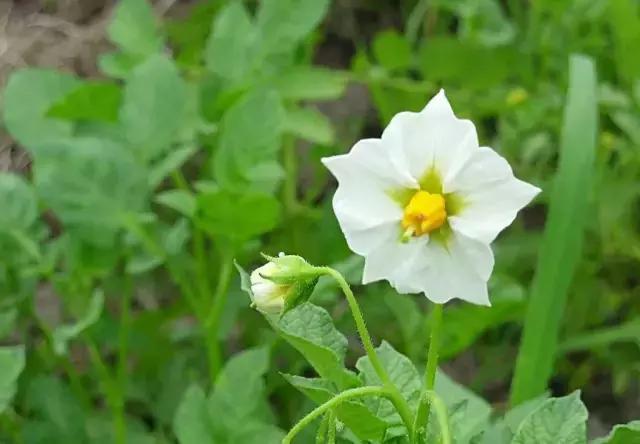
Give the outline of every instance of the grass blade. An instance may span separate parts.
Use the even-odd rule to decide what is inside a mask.
[[[552,372],[558,337],[569,289],[581,252],[588,197],[593,175],[597,128],[596,78],[595,65],[590,57],[579,55],[571,55],[569,63],[569,86],[564,113],[559,164],[550,197],[549,211],[525,319],[524,331],[511,390],[511,403],[515,405],[537,396],[544,392]]]

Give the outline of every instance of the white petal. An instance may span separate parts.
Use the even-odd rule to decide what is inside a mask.
[[[399,230],[396,229],[395,235],[390,237],[367,255],[365,259],[365,263],[363,275],[363,284],[367,284],[375,281],[386,280],[400,293],[412,293],[411,287],[406,285],[408,281],[407,276],[416,266],[416,262],[424,253],[428,240],[428,236],[424,236],[412,239],[409,242],[403,243],[399,241]]]
[[[333,199],[334,211],[351,249],[358,254],[365,255],[389,236],[392,231],[397,232],[403,209],[390,197],[390,191],[406,188],[417,188],[417,184],[408,173],[396,167],[390,155],[390,150],[382,144],[379,139],[360,140],[348,154],[324,158],[323,162],[336,178],[339,185]]]
[[[412,271],[410,285],[414,292],[423,292],[427,298],[436,303],[444,303],[455,298],[481,305],[490,305],[487,288],[487,282],[494,265],[493,253],[488,245],[458,233],[452,233],[446,248],[441,244],[436,242],[430,242],[421,260],[421,265]]]
[[[518,211],[526,205],[539,193],[540,189],[514,177],[512,170],[507,161],[490,148],[483,147],[478,149],[452,181],[450,190],[460,195],[465,203],[460,213],[449,218],[449,223],[454,230],[486,243],[491,243],[501,231],[513,222]]]
[[[441,176],[445,187],[448,182],[464,164],[472,153],[478,148],[478,141],[475,126],[470,120],[457,119],[442,89],[425,107],[420,113],[404,112],[395,115],[382,135],[382,142],[395,148],[401,147],[401,153],[396,154],[397,158],[404,162],[414,178],[419,179],[431,168],[435,168]]]

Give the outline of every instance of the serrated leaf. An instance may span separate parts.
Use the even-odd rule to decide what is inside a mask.
[[[240,81],[248,74],[256,62],[254,52],[256,40],[256,32],[250,16],[242,2],[232,2],[220,11],[214,20],[211,33],[207,42],[204,56],[207,69],[212,72],[227,80]]]
[[[362,403],[358,401],[347,401],[342,403],[334,409],[338,419],[342,422],[360,439],[378,441],[382,439],[387,427],[387,423],[378,418]],[[335,386],[329,381],[322,379],[313,379],[289,375],[283,375],[288,382],[307,396],[317,404],[322,404],[335,396]]]
[[[391,382],[395,384],[412,409],[416,409],[420,398],[420,393],[422,386],[421,377],[412,362],[405,356],[397,351],[387,342],[383,341],[376,351],[383,366],[389,375]],[[401,436],[406,433],[401,420],[393,405],[386,399],[379,397],[365,399],[365,403],[373,413],[394,428],[387,431],[387,439],[396,436]],[[381,385],[382,383],[367,356],[363,356],[357,361],[356,366],[365,385]]]
[[[6,127],[10,134],[21,144],[33,153],[37,150],[38,146],[44,142],[67,137],[72,134],[72,123],[51,118],[46,115],[51,106],[63,98],[79,85],[79,80],[69,75],[51,70],[29,68],[16,71],[10,76],[4,93],[3,113]]]
[[[81,318],[77,319],[75,323],[56,327],[52,334],[52,343],[54,351],[57,355],[63,355],[67,353],[67,348],[68,342],[76,337],[93,324],[98,321],[103,309],[104,301],[104,294],[100,289],[96,289],[93,294],[85,313]]]
[[[280,97],[274,91],[255,91],[242,98],[227,111],[222,119],[218,149],[214,156],[214,168],[215,176],[220,185],[227,188],[243,188],[249,186],[262,190],[273,189],[275,183],[273,166],[277,165],[278,153],[280,148],[282,132],[284,128],[285,112]]]
[[[70,120],[87,120],[113,122],[117,120],[118,112],[122,97],[122,90],[118,84],[106,82],[93,81],[83,83],[71,91],[63,98],[55,102],[48,111],[47,116],[59,119]]]
[[[344,361],[347,345],[347,339],[335,328],[331,317],[326,310],[310,303],[305,302],[286,312],[279,321],[274,321],[274,325],[282,336],[286,340],[303,355],[321,377],[335,383],[339,389],[346,389],[358,385],[357,377],[344,368]]]
[[[349,80],[348,76],[344,73],[314,66],[302,66],[293,68],[283,73],[270,81],[269,85],[275,89],[284,99],[299,100],[329,100],[336,99],[342,96],[345,90]]]
[[[278,200],[266,194],[250,193],[239,193],[223,190],[202,194],[197,197],[198,217],[199,224],[210,234],[224,236],[238,243],[243,242],[273,229],[277,225],[280,215],[280,205]]]
[[[9,406],[17,390],[17,380],[23,369],[25,364],[25,355],[23,346],[0,347],[0,415]]]
[[[287,52],[291,50],[319,24],[327,12],[329,4],[329,0],[263,0],[259,4],[256,16],[257,26],[259,30],[259,40],[261,44],[262,52],[266,54]]]
[[[622,424],[616,425],[607,437],[595,440],[590,444],[640,444],[640,421],[633,421],[626,424]]]
[[[332,124],[326,116],[314,108],[309,108],[293,107],[287,111],[286,124],[285,128],[290,133],[308,141],[324,145],[329,145],[333,143],[335,136]]]
[[[161,51],[164,45],[162,37],[159,31],[158,23],[150,4],[145,0],[121,0],[115,10],[112,21],[108,27],[107,32],[111,41],[124,51],[137,56],[144,57]]]
[[[580,392],[576,392],[563,398],[553,398],[546,401],[525,418],[519,427],[511,444],[586,444],[586,422],[588,413],[580,398]]]
[[[126,137],[132,148],[140,159],[148,162],[156,158],[167,150],[175,140],[183,124],[186,109],[187,93],[186,85],[174,63],[163,55],[154,55],[135,68],[128,79],[125,85],[122,107],[120,111],[120,121]]]
[[[35,178],[36,190],[47,205],[62,221],[66,228],[90,244],[113,247],[114,237],[122,226],[124,216],[142,211],[146,202],[147,192],[147,178],[143,169],[122,146],[105,139],[78,138],[43,145],[43,152],[35,166]]]

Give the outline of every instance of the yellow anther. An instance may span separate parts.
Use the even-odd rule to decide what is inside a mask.
[[[403,238],[407,238],[411,236],[419,236],[429,233],[443,225],[446,220],[447,216],[444,197],[440,194],[434,194],[423,191],[417,191],[412,197],[404,210],[403,218],[401,224],[404,231]]]

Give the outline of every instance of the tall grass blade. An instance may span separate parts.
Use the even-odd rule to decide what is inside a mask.
[[[525,319],[524,331],[511,390],[511,403],[515,406],[544,392],[552,373],[559,332],[565,308],[568,292],[581,252],[588,198],[593,176],[597,128],[596,76],[595,65],[591,58],[581,55],[571,55],[569,62],[569,86],[564,114],[558,171],[551,191],[548,216]]]

